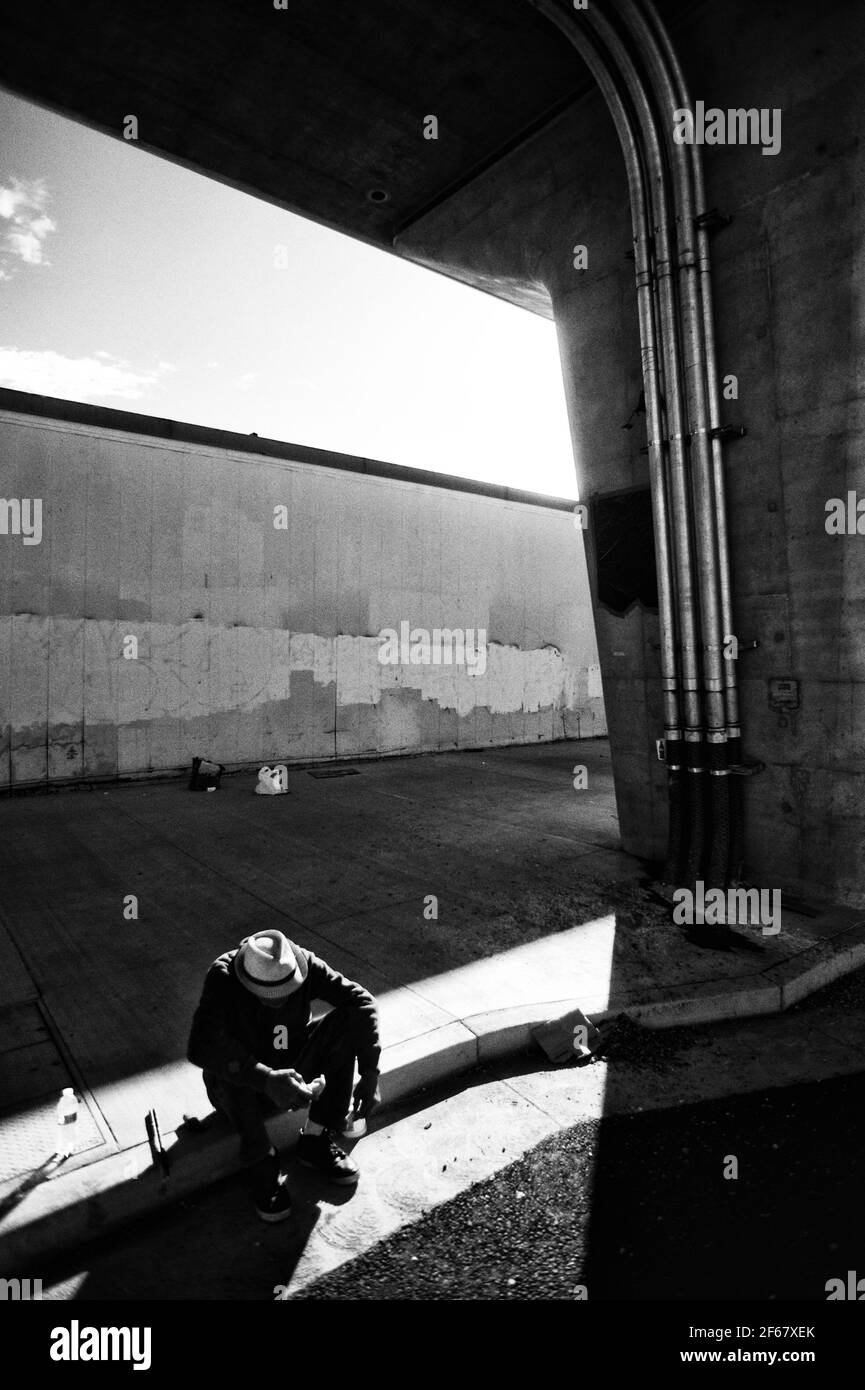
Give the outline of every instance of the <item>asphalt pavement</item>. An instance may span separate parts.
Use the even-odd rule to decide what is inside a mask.
[[[291,1297],[306,1300],[826,1300],[826,1282],[862,1265],[865,1248],[865,1156],[861,1150],[865,1077],[857,1076],[756,1093],[748,1096],[578,1124],[546,1140],[493,1177],[473,1186],[355,1260]]]
[[[538,1051],[502,1060],[381,1112],[353,1150],[362,1170],[358,1189],[334,1189],[287,1157],[296,1211],[288,1223],[270,1227],[255,1220],[243,1179],[230,1178],[122,1232],[104,1236],[49,1266],[17,1272],[43,1278],[46,1300],[383,1300],[826,1301],[828,1281],[865,1268],[865,1172],[861,1119],[865,1097],[865,972],[859,970],[779,1016],[657,1031],[631,1029],[607,1058],[586,1067],[551,1067]]]

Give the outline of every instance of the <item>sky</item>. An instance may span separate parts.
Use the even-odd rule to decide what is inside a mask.
[[[98,133],[0,91],[0,385],[363,456],[570,498],[577,496],[555,329],[551,322],[155,157],[134,144]]]

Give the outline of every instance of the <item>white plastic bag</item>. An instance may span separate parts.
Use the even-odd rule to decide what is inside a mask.
[[[255,788],[256,794],[271,795],[285,794],[288,790],[287,783],[287,765],[276,765],[272,767],[263,765],[258,774],[258,782]]]

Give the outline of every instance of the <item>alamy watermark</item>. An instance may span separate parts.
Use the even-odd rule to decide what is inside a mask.
[[[679,145],[762,145],[762,155],[777,155],[781,148],[781,123],[782,113],[780,108],[738,108],[725,110],[713,107],[707,109],[704,102],[697,100],[694,111],[684,107],[674,110],[673,140]]]
[[[673,894],[674,909],[673,922],[678,925],[761,925],[763,935],[775,935],[781,931],[781,889],[734,888],[706,890],[703,881],[696,881],[693,892],[690,888],[677,888]]]
[[[29,499],[0,498],[0,535],[13,535],[22,537],[24,545],[39,545],[42,539],[42,498]]]
[[[859,1278],[856,1271],[847,1270],[846,1282],[842,1277],[835,1277],[828,1280],[825,1285],[825,1291],[827,1295],[827,1301],[865,1301],[865,1278]]]
[[[401,621],[399,633],[395,628],[383,628],[379,634],[378,661],[384,665],[465,665],[473,675],[482,675],[487,668],[486,629],[463,628],[443,629],[412,628],[409,622]]]
[[[23,1279],[17,1278],[7,1279],[3,1277],[0,1281],[0,1301],[40,1301],[43,1297],[41,1278],[33,1279],[27,1278]]]
[[[854,490],[847,491],[846,499],[832,498],[825,503],[825,530],[828,535],[865,535],[865,497],[859,498]]]
[[[81,1326],[79,1320],[73,1319],[69,1327],[59,1326],[51,1330],[50,1358],[55,1361],[120,1361],[131,1362],[134,1371],[147,1370],[151,1367],[151,1349],[152,1329],[148,1327],[113,1326],[109,1327]]]

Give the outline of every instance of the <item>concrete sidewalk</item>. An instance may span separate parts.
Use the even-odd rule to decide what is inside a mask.
[[[843,1211],[844,1194],[854,1202],[860,1170],[854,1120],[825,1123],[832,1098],[846,1094],[833,1080],[865,1075],[865,969],[858,970],[779,1015],[660,1030],[635,1029],[629,1042],[589,1068],[553,1068],[534,1052],[500,1059],[409,1098],[379,1114],[354,1151],[362,1180],[349,1194],[289,1160],[287,1165],[295,1212],[287,1223],[268,1227],[254,1219],[243,1183],[222,1182],[53,1262],[32,1261],[15,1273],[44,1279],[46,1300],[271,1300],[280,1294],[322,1296],[318,1280],[370,1251],[377,1260],[389,1238],[402,1231],[406,1244],[390,1297],[416,1298],[425,1265],[453,1264],[432,1297],[453,1296],[454,1278],[469,1297],[538,1297],[518,1263],[515,1289],[494,1275],[516,1231],[531,1230],[532,1252],[546,1251],[549,1268],[561,1272],[577,1258],[585,1268],[592,1300],[598,1260],[609,1263],[642,1227],[648,1271],[653,1276],[658,1258],[670,1268],[669,1239],[676,1226],[691,1243],[680,1264],[689,1298],[707,1295],[686,1273],[713,1249],[704,1224],[708,1208],[729,1200],[718,1154],[739,1153],[745,1162],[743,1205],[736,1201],[720,1239],[739,1242],[728,1295],[738,1296],[742,1278],[770,1259],[764,1212],[774,1212],[777,1262],[809,1273],[798,1292],[835,1270],[855,1267],[862,1225]],[[575,1130],[582,1141],[583,1161],[573,1166],[541,1157],[547,1140]],[[562,1207],[555,1200],[531,1214],[533,1192],[551,1168],[571,1180]],[[427,1216],[436,1212],[447,1226],[456,1210],[465,1218],[465,1232],[430,1251]],[[802,1225],[813,1212],[815,1191],[825,1194],[817,1238],[803,1249]],[[790,1147],[780,1151],[764,1122],[779,1111],[787,1116]],[[342,1297],[366,1297],[371,1287],[361,1269],[351,1269]],[[481,1211],[495,1212],[495,1229],[457,1200],[473,1188]],[[713,1148],[720,1134],[702,1120],[719,1103],[724,1111],[723,1147]],[[747,1125],[737,1124],[731,1099],[751,1096]],[[489,1208],[490,1180],[498,1173],[505,1185]],[[643,1141],[661,1129],[665,1137],[660,1151]],[[812,1094],[810,1103],[795,1100],[804,1085]],[[623,1160],[630,1165],[629,1178],[619,1186]],[[851,1088],[848,1103],[855,1106],[862,1093]],[[489,1245],[478,1250],[478,1234],[489,1235]],[[668,1174],[673,1190],[659,1192]],[[571,1296],[567,1285],[553,1296]]]
[[[0,871],[4,880],[0,1044],[8,1080],[0,1094],[0,1144],[6,1180],[0,1188],[0,1268],[12,1269],[170,1201],[236,1170],[236,1141],[214,1119],[203,1132],[194,1125],[210,1112],[198,1071],[183,1060],[189,1023],[209,960],[252,930],[275,925],[375,992],[382,1008],[384,1101],[389,1104],[423,1086],[529,1045],[532,1026],[578,1007],[596,1017],[625,1010],[653,1027],[776,1012],[865,960],[862,915],[844,909],[784,914],[779,936],[744,929],[735,950],[719,953],[692,945],[641,887],[642,865],[618,851],[608,746],[596,740],[355,764],[357,775],[323,779],[293,769],[286,798],[256,797],[254,774],[229,777],[217,794],[192,794],[181,783],[149,784],[10,800],[0,805]],[[43,1166],[54,1149],[53,1105],[65,1084],[74,1085],[86,1103],[79,1153],[60,1168]],[[154,1166],[143,1118],[155,1106],[169,1158],[169,1176]],[[273,1128],[278,1142],[289,1143],[299,1121],[288,1116]],[[589,767],[588,790],[574,791],[571,770],[577,761]]]

